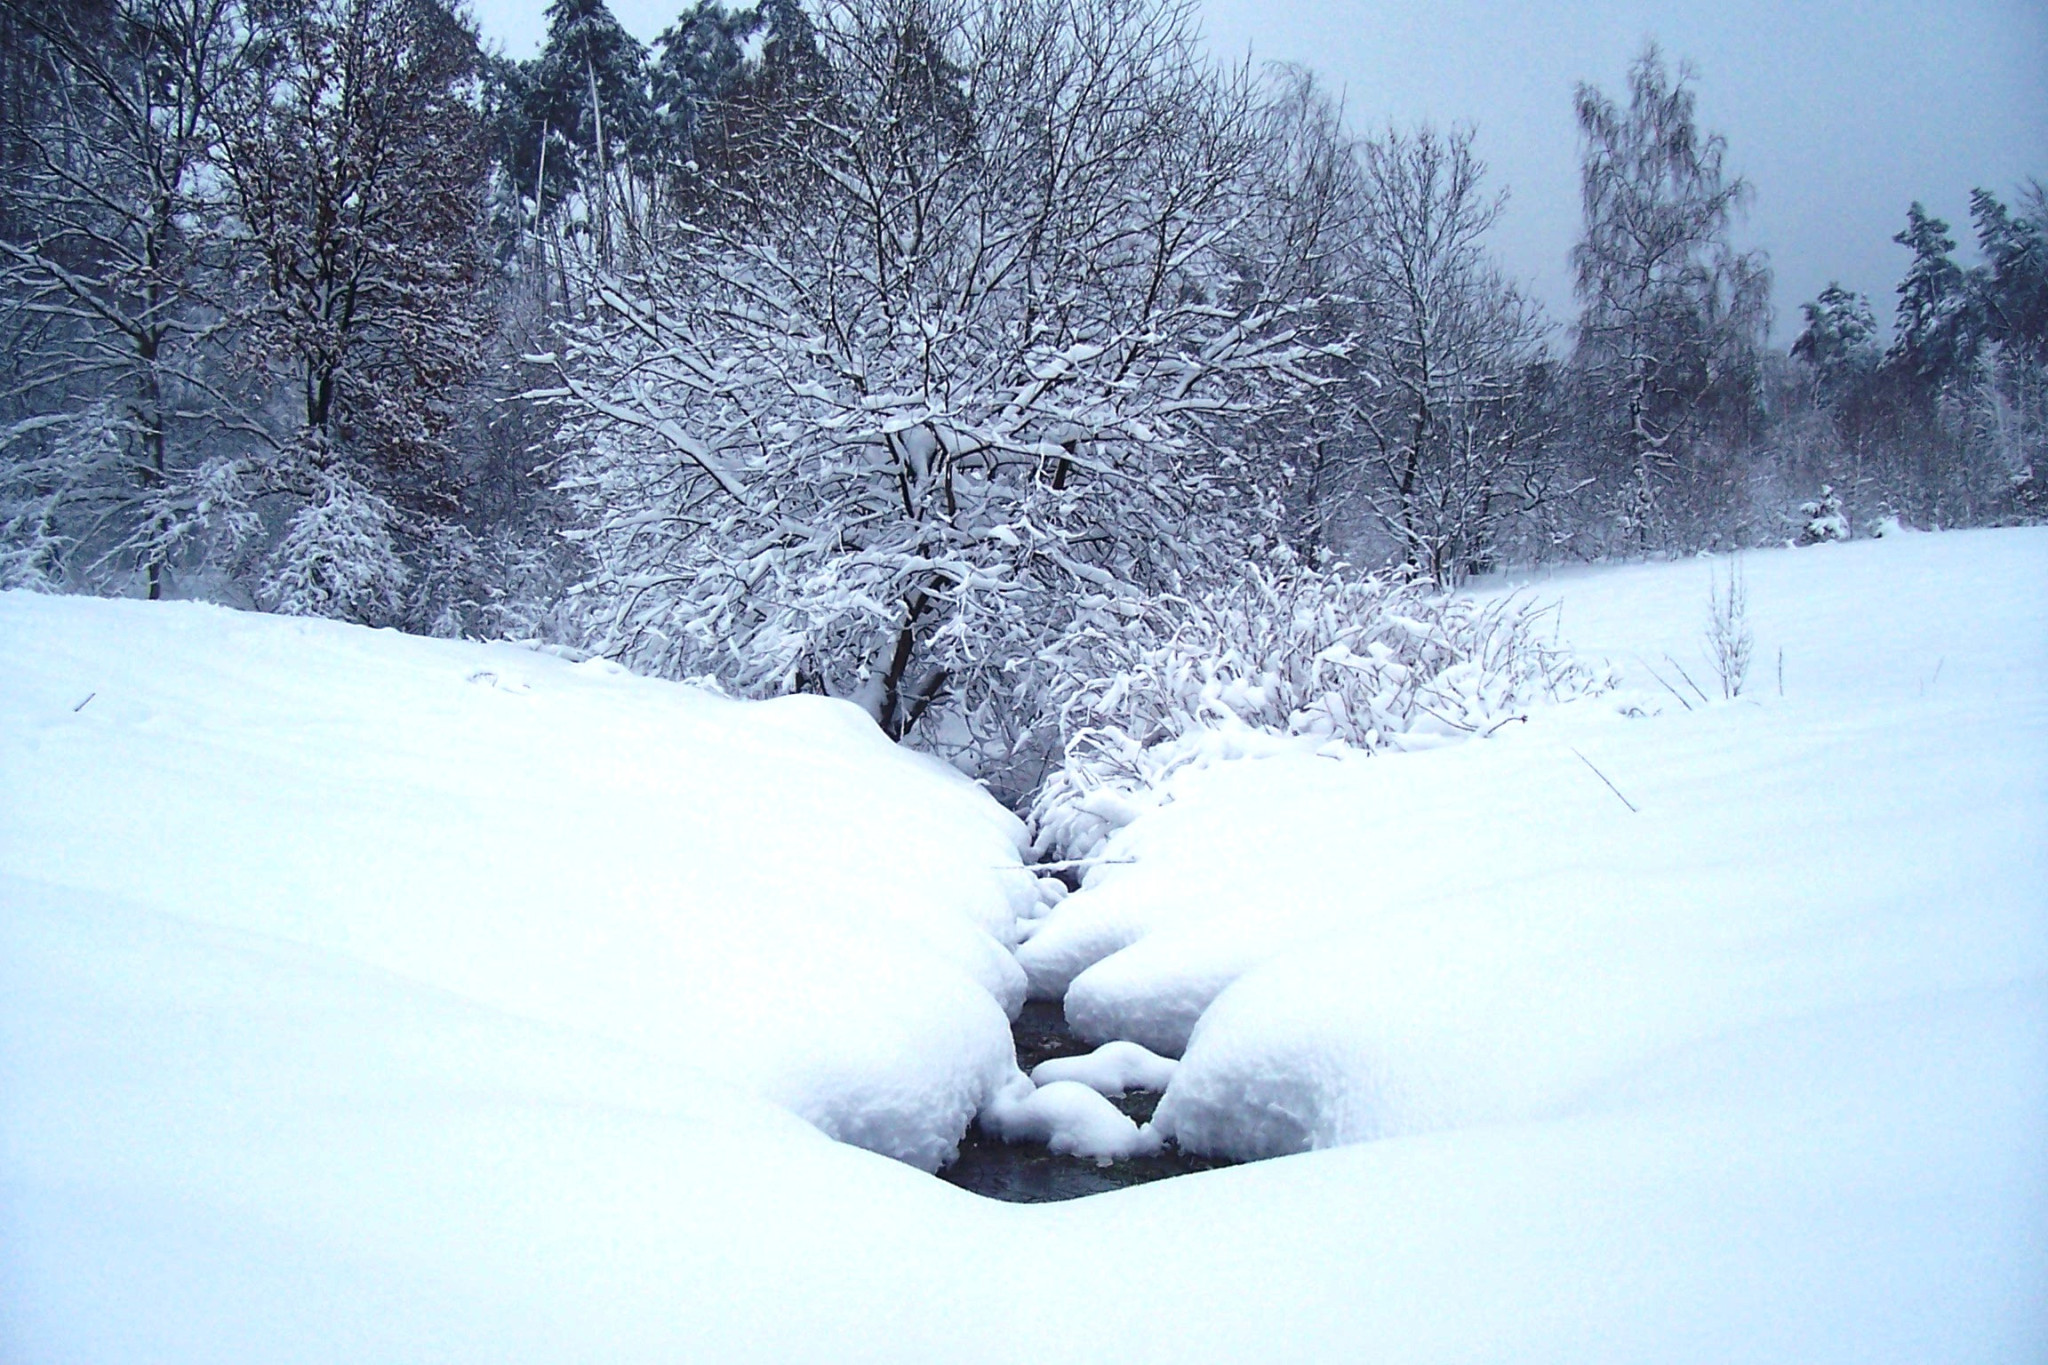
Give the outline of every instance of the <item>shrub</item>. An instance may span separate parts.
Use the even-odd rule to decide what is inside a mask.
[[[1254,565],[1233,585],[1195,597],[1161,596],[1082,619],[1064,640],[1050,698],[1059,718],[1065,761],[1040,788],[1031,807],[1037,856],[1081,860],[1095,856],[1108,836],[1148,806],[1159,804],[1174,773],[1220,760],[1288,752],[1372,751],[1426,747],[1497,729],[1532,703],[1601,689],[1607,682],[1540,637],[1543,612],[1516,598],[1485,602],[1435,594],[1422,584],[1283,562],[1272,567]]]
[[[1803,545],[1845,541],[1850,538],[1850,526],[1841,500],[1830,485],[1823,484],[1819,497],[1801,504],[1799,510],[1801,525],[1798,542]]]

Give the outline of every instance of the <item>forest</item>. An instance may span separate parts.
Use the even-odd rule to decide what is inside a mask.
[[[1965,229],[1906,206],[1891,328],[1872,299],[1830,286],[1772,346],[1768,258],[1736,247],[1751,189],[1694,106],[1699,75],[1646,47],[1619,93],[1577,88],[1584,229],[1571,258],[1577,315],[1551,319],[1488,253],[1505,202],[1464,127],[1357,130],[1312,71],[1218,62],[1187,0],[699,0],[646,47],[597,0],[555,0],[537,58],[505,60],[449,0],[3,0],[0,19],[0,587],[215,602],[447,636],[513,639],[753,697],[812,691],[856,701],[889,736],[945,756],[1018,802],[1078,747],[1127,766],[1206,707],[1364,743],[1456,698],[1418,683],[1523,638],[1524,622],[1457,605],[1444,591],[1505,566],[1642,557],[2041,520],[2048,506],[2048,203],[2040,183],[1976,190]],[[1570,688],[1539,651],[1512,648],[1483,686]],[[1474,729],[1500,709],[1498,694],[1449,717]]]

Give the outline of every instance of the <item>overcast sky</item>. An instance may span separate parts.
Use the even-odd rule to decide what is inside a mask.
[[[1579,226],[1572,86],[1585,79],[1620,98],[1628,64],[1647,38],[1697,66],[1700,121],[1729,140],[1729,161],[1757,190],[1743,243],[1767,248],[1777,275],[1778,340],[1797,332],[1797,306],[1833,278],[1870,294],[1880,318],[1887,318],[1906,253],[1891,242],[1911,199],[1921,199],[1967,242],[1967,193],[1981,184],[2008,198],[2027,175],[2048,179],[2048,4],[2041,0],[1777,0],[1580,0],[1556,5],[1487,0],[1318,0],[1204,0],[1207,31],[1220,54],[1308,64],[1344,94],[1353,125],[1363,130],[1424,120],[1476,125],[1479,150],[1512,198],[1494,239],[1495,252],[1564,320],[1572,311],[1566,256]],[[471,0],[484,34],[514,56],[531,56],[544,33],[545,0]],[[681,0],[610,0],[626,29],[651,41],[682,9]]]

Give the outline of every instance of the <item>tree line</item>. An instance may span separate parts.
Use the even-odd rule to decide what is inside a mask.
[[[1310,72],[1215,61],[1185,0],[765,0],[746,10],[701,0],[644,47],[596,0],[555,0],[535,59],[496,57],[449,0],[0,0],[0,584],[192,596],[442,633],[542,636],[751,694],[814,690],[858,700],[886,731],[977,763],[1016,766],[1046,744],[1045,702],[1088,668],[1089,648],[1154,609],[1265,572],[1386,571],[1443,588],[1507,562],[1667,553],[1818,537],[1895,516],[1917,525],[1985,524],[2041,515],[2048,215],[2039,185],[1972,200],[1981,265],[1958,265],[1948,226],[1911,207],[1894,339],[1885,344],[1869,301],[1830,287],[1788,353],[1769,348],[1769,263],[1732,245],[1750,190],[1696,116],[1693,75],[1646,50],[1619,98],[1579,88],[1584,233],[1571,258],[1579,315],[1556,326],[1488,254],[1487,235],[1504,208],[1466,129],[1355,132]]]

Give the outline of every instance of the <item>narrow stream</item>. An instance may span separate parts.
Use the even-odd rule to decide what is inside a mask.
[[[1076,1198],[1230,1164],[1223,1160],[1181,1154],[1170,1146],[1158,1155],[1099,1165],[1092,1159],[1058,1155],[1038,1144],[1013,1144],[987,1137],[976,1124],[962,1139],[958,1161],[939,1172],[939,1178],[986,1197],[1011,1202],[1049,1202]],[[1028,1001],[1013,1026],[1019,1068],[1028,1073],[1041,1062],[1055,1057],[1084,1056],[1093,1049],[1070,1034],[1058,1001]],[[1129,1093],[1112,1103],[1139,1124],[1149,1121],[1160,1097],[1155,1093]]]

